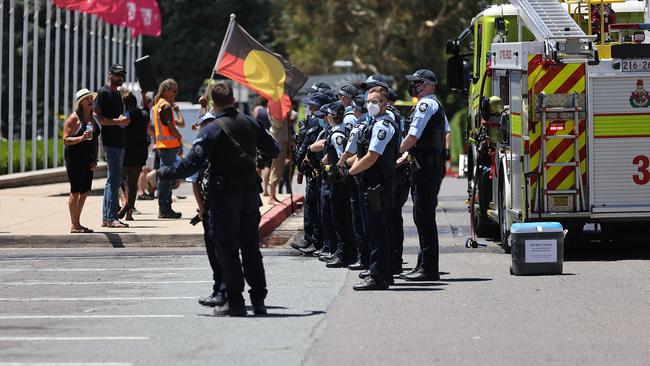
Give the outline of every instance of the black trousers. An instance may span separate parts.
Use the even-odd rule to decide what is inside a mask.
[[[303,208],[304,236],[305,240],[313,244],[319,251],[322,247],[322,233],[319,209],[320,193],[320,182],[319,178],[306,178],[305,195],[305,199]]]
[[[230,305],[236,307],[243,305],[244,278],[251,288],[249,292],[252,298],[265,298],[267,293],[265,274],[261,253],[259,247],[259,235],[258,228],[260,220],[259,208],[261,204],[258,191],[245,192],[231,191],[211,192],[208,205],[208,216],[209,234],[214,240],[216,245],[217,258],[223,272],[223,277]],[[239,254],[241,250],[241,261]]]
[[[350,264],[355,262],[357,252],[355,240],[352,227],[352,217],[350,201],[350,196],[344,182],[331,185],[331,219],[334,225],[336,245],[335,254],[337,257]]]
[[[350,196],[350,204],[352,215],[352,227],[357,249],[357,260],[367,268],[369,267],[370,258],[370,250],[368,244],[368,236],[366,230],[366,225],[363,196],[361,193],[361,189],[359,185],[355,180],[351,179],[348,185]]]
[[[217,254],[216,243],[211,237],[209,233],[210,232],[208,222],[209,221],[207,213],[205,213],[202,223],[204,230],[204,240],[209,263],[213,273],[213,278],[214,282],[213,287],[213,292],[215,293],[221,290],[223,284],[222,277],[222,270],[217,258]]]
[[[410,188],[410,183],[405,175],[408,174],[405,172],[398,172],[397,177],[397,181],[393,201],[393,206],[390,212],[389,223],[391,231],[391,241],[392,245],[391,250],[391,269],[392,273],[396,273],[401,272],[403,259],[403,249],[404,235],[402,209],[408,199]]]
[[[383,189],[381,195],[381,204],[382,206],[380,210],[371,210],[366,199],[364,202],[364,209],[367,225],[368,240],[370,251],[370,259],[369,270],[372,277],[376,280],[387,280],[393,277],[390,268],[391,241],[388,223],[388,214],[392,205],[391,198],[394,193],[394,189],[390,184],[390,179],[382,182]],[[364,185],[363,193],[370,187],[376,187],[372,184],[370,185]]]
[[[411,193],[414,206],[413,211],[414,221],[416,225],[418,233],[420,248],[418,259],[418,264],[425,272],[438,274],[439,268],[439,244],[436,220],[436,211],[438,200],[438,195],[445,171],[445,165],[443,159],[437,156],[421,154],[414,154],[420,165],[421,169],[414,173],[411,189]]]
[[[336,234],[334,224],[332,218],[335,213],[332,211],[331,198],[331,187],[325,182],[321,182],[320,186],[319,207],[320,226],[322,235],[322,240],[323,246],[321,250],[325,252],[332,253],[336,252]]]

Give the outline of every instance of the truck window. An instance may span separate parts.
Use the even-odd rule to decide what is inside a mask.
[[[474,76],[476,79],[474,80],[480,79],[482,76],[481,72],[482,52],[482,31],[483,25],[479,22],[477,25],[476,39],[475,44],[475,63],[474,61],[475,69]]]

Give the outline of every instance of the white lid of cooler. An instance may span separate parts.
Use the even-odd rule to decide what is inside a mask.
[[[529,222],[527,223],[516,223],[511,226],[511,233],[515,234],[526,233],[551,233],[555,232],[560,233],[564,231],[563,227],[560,223],[556,222]]]

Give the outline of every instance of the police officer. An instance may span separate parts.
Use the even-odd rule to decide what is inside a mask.
[[[412,271],[403,274],[403,279],[411,281],[424,281],[439,280],[439,246],[436,221],[435,220],[438,194],[445,170],[445,124],[446,118],[443,106],[434,96],[438,79],[433,72],[424,68],[405,78],[409,81],[409,94],[420,99],[411,114],[411,121],[407,136],[401,144],[400,153],[409,151],[413,159],[420,168],[413,173],[411,193],[414,206],[413,214],[420,242],[420,249],[418,257],[418,263]]]
[[[217,257],[222,268],[227,294],[227,302],[222,306],[217,306],[214,312],[215,316],[246,316],[245,302],[242,293],[244,289],[244,277],[251,288],[249,292],[254,314],[266,314],[267,310],[264,301],[267,294],[265,274],[259,246],[258,227],[260,220],[260,182],[256,172],[255,156],[257,147],[269,156],[278,157],[280,147],[261,125],[250,117],[240,114],[234,106],[232,87],[224,82],[218,82],[213,87],[211,92],[216,114],[214,122],[208,125],[200,131],[187,157],[172,166],[159,169],[158,176],[164,178],[177,178],[189,176],[200,169],[207,161],[210,165],[208,186],[207,213],[208,227],[211,237],[216,241]],[[239,255],[241,249],[241,261]]]
[[[324,140],[318,141],[319,145],[312,149],[318,149],[323,148],[325,154],[323,162],[325,168],[324,179],[324,185],[328,186],[330,193],[329,217],[333,228],[334,252],[326,266],[330,268],[342,268],[354,263],[356,259],[356,246],[351,223],[350,200],[347,184],[349,177],[345,175],[337,168],[336,164],[343,153],[348,135],[348,131],[343,121],[345,110],[341,102],[335,102],[324,106],[325,117],[330,127],[325,136]],[[324,227],[326,217],[323,217]]]
[[[402,270],[404,233],[403,224],[402,209],[408,198],[411,183],[409,165],[408,161],[404,158],[400,158],[397,162],[395,185],[395,193],[392,200],[394,204],[389,214],[389,223],[391,243],[391,274],[400,274]],[[391,88],[388,89],[388,97],[389,101],[387,110],[393,113],[395,117],[395,125],[399,128],[398,133],[401,140],[406,137],[407,127],[407,123],[399,111],[394,105],[398,98],[397,93]]]
[[[385,88],[375,87],[368,90],[367,101],[368,114],[372,117],[370,123],[362,132],[358,142],[357,156],[353,161],[349,173],[353,175],[360,175],[362,191],[365,203],[364,208],[369,230],[367,232],[371,251],[369,270],[362,272],[359,276],[365,280],[353,287],[356,291],[369,290],[386,290],[392,281],[392,275],[390,269],[390,243],[388,225],[388,212],[392,204],[390,198],[394,191],[393,184],[397,154],[399,147],[394,121],[390,115],[386,113],[387,103],[387,93]]]
[[[353,100],[359,93],[358,89],[353,85],[347,84],[340,88],[337,92],[338,99],[345,109],[344,108],[344,113],[343,122],[348,130],[348,135],[351,130],[358,117],[355,116],[353,105]]]
[[[326,126],[325,121],[313,115],[322,106],[332,101],[328,95],[319,92],[315,92],[304,100],[311,113],[301,128],[298,134],[296,151],[294,155],[294,161],[300,172],[306,176],[305,196],[303,209],[304,239],[302,242],[290,244],[292,247],[306,254],[310,254],[314,252],[322,249],[323,243],[321,221],[319,211],[320,189],[320,180],[317,168],[317,157],[309,152],[308,147],[317,140],[318,136]]]

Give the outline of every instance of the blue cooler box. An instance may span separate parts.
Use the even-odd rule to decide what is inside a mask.
[[[511,270],[511,274],[518,275],[549,275],[562,274],[563,266],[563,250],[564,230],[561,224],[556,222],[535,222],[531,223],[516,223],[511,226],[511,235],[510,240],[512,260]]]

